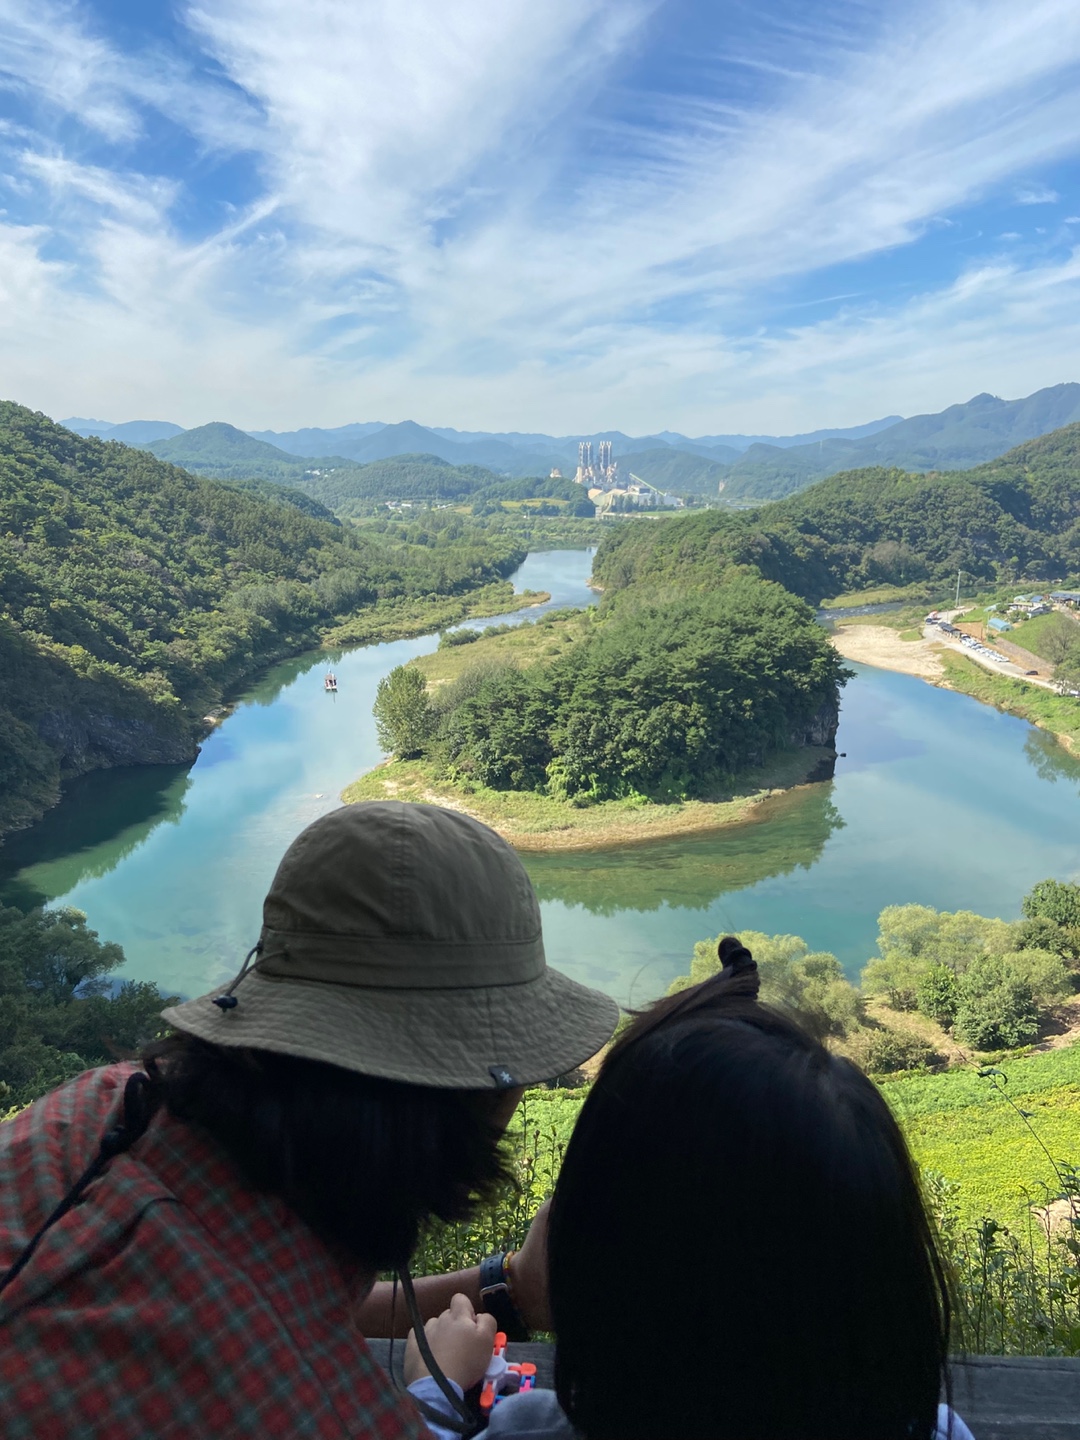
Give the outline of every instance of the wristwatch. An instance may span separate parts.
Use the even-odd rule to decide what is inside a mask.
[[[481,1305],[484,1310],[495,1318],[499,1331],[503,1332],[509,1341],[522,1341],[528,1339],[530,1333],[514,1303],[511,1287],[509,1263],[513,1252],[499,1252],[485,1258],[481,1263],[479,1284]]]

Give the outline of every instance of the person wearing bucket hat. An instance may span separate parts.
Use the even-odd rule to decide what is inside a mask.
[[[526,1320],[545,1321],[543,1240],[454,1276],[411,1279],[406,1265],[426,1220],[463,1218],[506,1177],[497,1145],[522,1088],[580,1065],[610,1037],[618,1013],[613,1001],[547,968],[536,896],[516,854],[497,834],[466,815],[433,806],[380,802],[343,807],[314,822],[288,847],[266,897],[261,935],[231,985],[162,1012],[175,1033],[147,1047],[141,1067],[125,1063],[86,1073],[0,1128],[0,1305],[0,1430],[7,1436],[108,1436],[113,1440],[186,1435],[415,1437],[425,1432],[415,1409],[376,1365],[360,1333],[403,1333],[409,1327],[393,1284],[373,1282],[378,1271],[396,1270],[423,1348],[423,1322],[453,1302],[456,1326],[438,1328],[444,1352],[423,1357],[445,1394],[480,1377],[495,1321],[473,1312],[486,1301],[501,1320],[511,1297]]]

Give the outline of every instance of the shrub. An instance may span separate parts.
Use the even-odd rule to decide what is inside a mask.
[[[941,1062],[942,1058],[932,1045],[921,1037],[885,1027],[864,1030],[858,1040],[862,1042],[855,1047],[856,1056],[863,1069],[872,1074],[887,1074],[927,1068]]]
[[[932,967],[932,961],[916,956],[895,952],[872,960],[864,968],[861,976],[863,991],[867,996],[882,996],[891,1008],[900,1011],[909,1011],[918,1008],[919,987]]]
[[[1014,941],[1016,949],[1021,950],[1035,948],[1058,951],[1062,944],[1064,933],[1061,928],[1046,916],[1038,916],[1018,921],[1014,927]]]
[[[469,629],[459,629],[441,633],[437,648],[441,650],[461,646],[473,643],[480,639],[480,632]]]
[[[1059,955],[1049,950],[1032,947],[1007,954],[1001,958],[1013,966],[1017,972],[1030,986],[1035,1004],[1040,1008],[1050,1007],[1072,994],[1075,987],[1073,974]]]
[[[917,1004],[920,1012],[948,1029],[954,1023],[960,996],[960,986],[958,978],[954,971],[945,965],[935,965],[925,973],[919,983],[917,991]]]
[[[1038,1034],[1038,1014],[1030,983],[1019,971],[1012,957],[984,955],[974,961],[960,981],[960,996],[955,1019],[955,1034],[961,1041],[981,1050],[1011,1048],[1030,1043]]]

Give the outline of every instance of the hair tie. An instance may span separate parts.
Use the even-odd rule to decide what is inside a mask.
[[[755,964],[752,954],[736,936],[725,936],[719,941],[717,953],[723,969],[735,974],[747,969]]]

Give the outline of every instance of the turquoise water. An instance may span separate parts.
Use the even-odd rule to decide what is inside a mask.
[[[858,666],[843,699],[836,778],[765,802],[753,822],[715,836],[597,853],[525,857],[542,901],[549,959],[559,967],[608,990],[623,1002],[648,999],[685,969],[695,940],[740,927],[802,934],[814,948],[833,950],[853,975],[873,952],[877,913],[886,905],[911,901],[1014,918],[1023,893],[1039,878],[1080,876],[1080,764],[1041,731],[959,695],[889,672]],[[380,759],[370,712],[376,684],[393,666],[433,648],[431,636],[357,649],[331,659],[341,684],[336,698],[322,691],[325,654],[280,664],[240,702],[191,767],[142,767],[85,777],[38,828],[10,838],[0,853],[0,899],[55,901],[80,907],[103,937],[121,942],[128,958],[124,972],[186,995],[200,993],[232,973],[259,931],[261,898],[284,848],[303,825],[337,804],[341,788]],[[549,590],[557,606],[590,604],[588,553],[560,551],[531,555],[513,578],[517,587]]]

